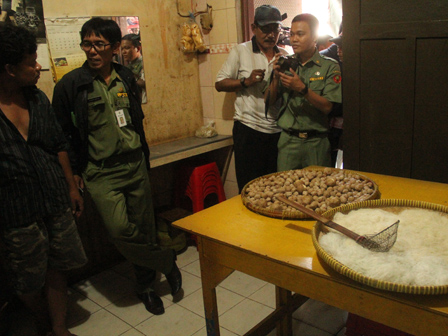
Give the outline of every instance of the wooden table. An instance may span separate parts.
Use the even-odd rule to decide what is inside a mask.
[[[403,294],[379,290],[363,285],[343,276],[329,268],[316,254],[311,237],[311,231],[314,221],[304,220],[286,220],[274,219],[253,213],[243,205],[239,195],[231,199],[175,222],[174,225],[198,236],[198,242],[204,303],[206,315],[207,335],[220,336],[217,306],[216,288],[222,280],[236,270],[276,285],[276,310],[245,335],[262,335],[277,327],[277,335],[292,335],[291,326],[291,313],[308,298],[317,300],[414,335],[448,335],[448,295],[428,296]],[[377,182],[383,198],[420,200],[448,206],[448,184],[430,182],[368,173],[362,173]],[[297,294],[292,296],[291,291]]]

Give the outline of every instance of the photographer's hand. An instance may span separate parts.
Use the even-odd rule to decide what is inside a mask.
[[[326,98],[317,94],[307,87],[300,78],[294,70],[290,68],[291,75],[287,75],[283,73],[280,73],[280,80],[282,83],[282,85],[291,90],[298,92],[311,104],[326,115],[331,112],[333,107],[333,103]]]
[[[292,75],[288,75],[284,73],[280,73],[280,79],[282,83],[283,86],[289,89],[294,91],[301,92],[305,89],[306,86],[297,74],[291,67],[289,70],[290,71]]]

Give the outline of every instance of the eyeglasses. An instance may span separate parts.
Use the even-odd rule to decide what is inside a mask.
[[[105,50],[106,46],[111,45],[112,45],[112,43],[106,44],[102,42],[97,42],[93,43],[89,42],[81,42],[80,45],[81,49],[86,52],[88,52],[90,51],[92,47],[98,52],[103,51]]]
[[[281,32],[282,28],[280,26],[276,25],[271,25],[261,26],[257,25],[257,26],[260,30],[262,32],[265,34],[275,33],[274,34]]]

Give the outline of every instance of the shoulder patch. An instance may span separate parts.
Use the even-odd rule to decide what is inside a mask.
[[[333,78],[334,82],[338,84],[341,83],[342,78],[341,75],[335,75]]]

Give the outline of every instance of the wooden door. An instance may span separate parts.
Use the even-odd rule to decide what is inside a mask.
[[[448,1],[384,0],[345,0],[343,4],[344,46],[344,71],[343,76],[344,98],[344,168],[448,183]]]

